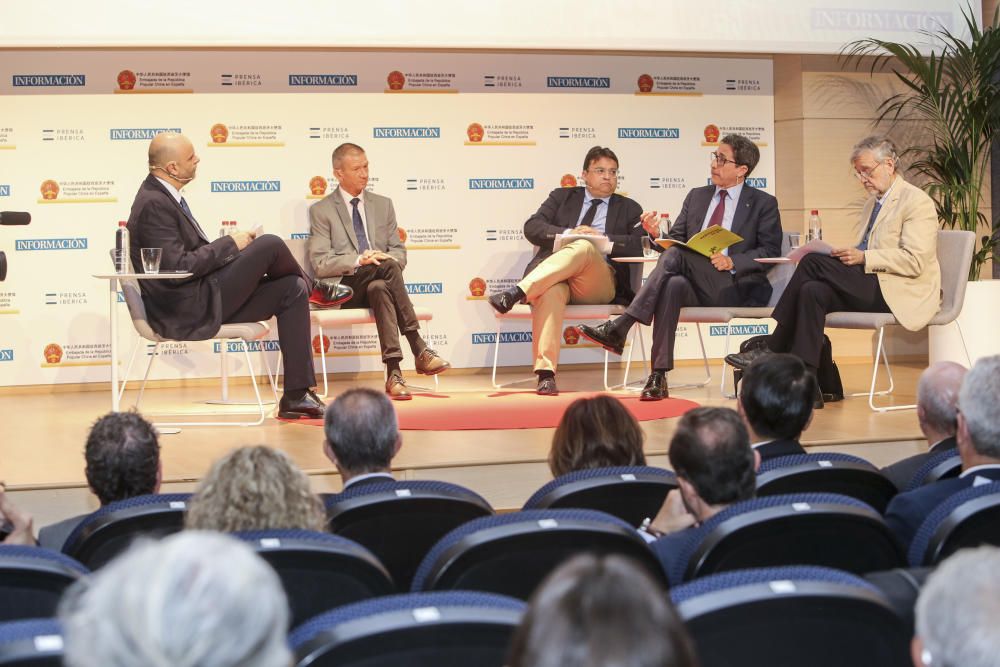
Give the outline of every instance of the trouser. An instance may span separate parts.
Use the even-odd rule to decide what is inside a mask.
[[[394,260],[382,260],[379,265],[371,264],[359,266],[354,274],[341,279],[342,284],[352,287],[354,293],[351,299],[342,305],[342,308],[371,308],[375,319],[381,350],[383,363],[403,358],[399,337],[400,333],[406,334],[418,331],[419,326],[413,306],[405,287],[402,271],[398,262]]]

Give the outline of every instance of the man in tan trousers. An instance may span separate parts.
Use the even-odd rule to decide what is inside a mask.
[[[629,265],[610,262],[608,257],[636,257],[642,254],[641,238],[648,233],[659,236],[658,221],[649,216],[649,222],[641,223],[642,208],[635,201],[615,193],[618,180],[618,159],[610,148],[595,146],[586,154],[581,177],[586,186],[558,188],[552,191],[536,213],[527,220],[524,226],[525,237],[537,247],[536,253],[526,268],[522,280],[514,287],[489,297],[490,304],[500,313],[506,313],[519,302],[526,301],[532,306],[534,370],[538,378],[537,394],[555,396],[558,392],[555,378],[566,304],[628,304],[634,296],[629,280]],[[610,256],[603,255],[588,239],[572,241],[553,253],[554,237],[567,232],[606,237],[613,244]]]

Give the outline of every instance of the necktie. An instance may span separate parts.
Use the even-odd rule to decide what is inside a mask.
[[[208,238],[194,217],[185,199],[182,197],[179,202],[182,209],[193,225],[201,238],[208,242]]]
[[[728,194],[726,190],[719,190],[719,202],[712,214],[707,227],[717,226],[721,225],[725,212],[725,201]]]
[[[584,215],[578,226],[590,226],[594,221],[598,205],[602,204],[604,200],[598,199],[592,199],[590,203],[590,207]]]
[[[351,200],[352,208],[352,217],[353,227],[358,243],[358,250],[359,254],[369,249],[370,247],[358,207],[360,199],[356,197]]]
[[[879,213],[883,203],[877,201],[873,209],[865,231],[861,241],[856,247],[862,251],[867,250],[870,234],[874,223]]]

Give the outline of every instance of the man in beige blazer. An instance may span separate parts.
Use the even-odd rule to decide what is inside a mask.
[[[371,308],[375,318],[384,363],[387,368],[386,392],[395,400],[412,399],[400,369],[402,355],[398,333],[406,336],[415,360],[417,373],[431,375],[450,369],[450,364],[428,347],[419,333],[419,325],[403,279],[407,256],[405,248],[399,237],[393,204],[389,198],[365,191],[368,181],[368,161],[364,150],[355,144],[345,143],[334,149],[332,157],[334,175],[340,184],[333,192],[310,208],[310,237],[307,244],[308,257],[317,278],[350,286],[355,292],[341,308]]]
[[[800,261],[773,314],[778,325],[767,341],[767,348],[727,356],[726,361],[737,368],[745,368],[756,358],[769,352],[790,352],[797,355],[814,371],[818,368],[826,314],[833,311],[891,312],[903,327],[912,331],[922,329],[939,310],[941,280],[936,251],[938,220],[934,203],[923,190],[906,182],[898,171],[897,148],[888,137],[874,136],[862,140],[853,149],[851,159],[856,175],[871,196],[862,209],[862,233],[856,246],[833,249],[830,256],[811,252]]]

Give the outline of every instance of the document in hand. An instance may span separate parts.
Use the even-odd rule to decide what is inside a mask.
[[[827,242],[820,239],[814,239],[794,250],[789,253],[788,259],[793,262],[799,262],[806,254],[815,253],[827,255],[831,254],[833,247]]]
[[[598,251],[605,255],[609,255],[612,251],[613,247],[613,242],[607,237],[602,235],[580,234],[567,233],[554,236],[553,248],[553,252],[574,241],[582,239],[593,243]]]
[[[725,249],[743,240],[742,237],[720,226],[716,225],[709,227],[694,235],[686,242],[670,239],[657,239],[656,243],[665,249],[675,245],[685,247],[708,257]]]

